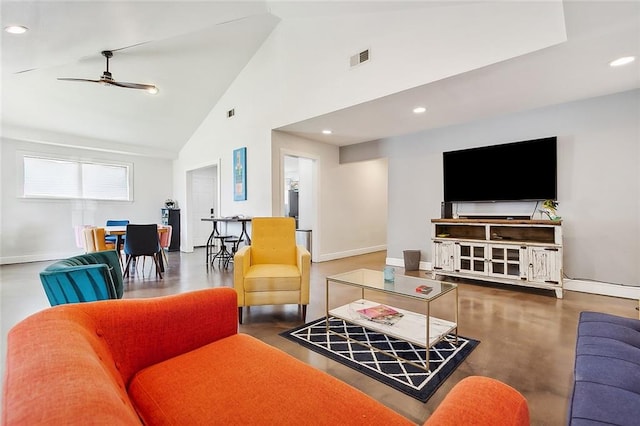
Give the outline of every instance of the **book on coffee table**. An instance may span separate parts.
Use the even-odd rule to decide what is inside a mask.
[[[375,306],[358,310],[356,311],[364,318],[382,324],[393,325],[399,321],[405,314],[399,312],[392,308],[384,305]]]

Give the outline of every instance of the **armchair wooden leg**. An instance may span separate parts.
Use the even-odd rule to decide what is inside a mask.
[[[238,316],[239,324],[242,324],[243,322],[243,309],[242,307],[238,307]]]
[[[303,322],[306,322],[306,318],[307,306],[309,305],[301,305],[302,311],[302,318]]]

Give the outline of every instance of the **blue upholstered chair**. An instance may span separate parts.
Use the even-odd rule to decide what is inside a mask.
[[[123,294],[123,278],[118,256],[115,250],[105,251],[85,254],[57,261],[43,270],[40,274],[42,284],[51,306],[68,303],[73,303],[122,298]]]

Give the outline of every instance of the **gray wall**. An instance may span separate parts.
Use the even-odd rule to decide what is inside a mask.
[[[563,217],[564,248],[564,272],[567,277],[638,286],[640,278],[640,90],[584,100],[501,117],[341,148],[341,161],[353,161],[386,155],[389,161],[388,220],[388,257],[401,259],[404,249],[421,249],[423,261],[432,261],[430,219],[440,217],[440,203],[443,198],[442,177],[442,152],[452,150],[552,136],[558,136],[558,214]],[[497,162],[486,167],[500,167]],[[477,184],[490,184],[479,179]],[[534,169],[522,173],[536,173]]]

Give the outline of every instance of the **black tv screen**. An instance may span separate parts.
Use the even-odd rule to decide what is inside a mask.
[[[495,201],[534,200],[557,199],[556,169],[557,169],[556,137],[539,139],[455,151],[443,152],[444,194],[444,202]]]

